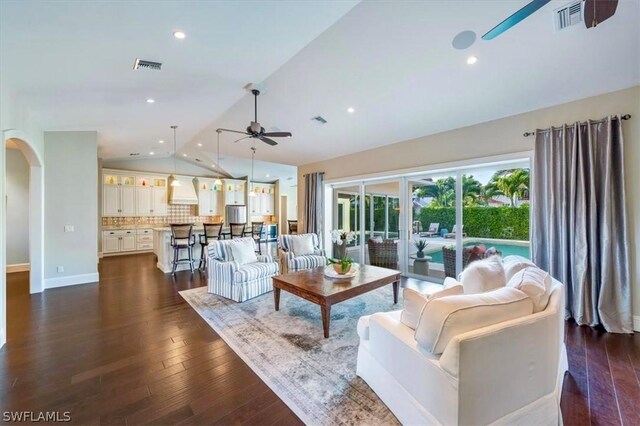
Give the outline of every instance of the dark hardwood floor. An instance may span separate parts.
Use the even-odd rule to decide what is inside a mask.
[[[300,420],[243,362],[179,295],[178,291],[205,285],[205,274],[180,272],[175,279],[156,270],[153,254],[104,258],[100,265],[101,283],[48,290],[42,294],[28,295],[28,273],[9,274],[7,285],[8,342],[0,351],[0,411],[70,412],[73,424],[177,424],[299,424]],[[566,376],[561,403],[565,425],[610,424],[640,425],[640,335],[613,335],[567,322],[567,343],[569,354],[570,374]],[[419,287],[422,283],[406,279],[404,285]]]

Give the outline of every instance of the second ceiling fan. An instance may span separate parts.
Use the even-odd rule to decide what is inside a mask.
[[[271,139],[273,137],[290,137],[293,135],[289,132],[265,132],[265,130],[258,121],[257,116],[257,99],[261,91],[252,88],[251,92],[254,96],[254,121],[251,121],[249,126],[243,131],[221,128],[217,129],[218,131],[236,133],[246,135],[246,137],[240,139],[235,142],[245,139],[252,138],[258,139],[272,146],[277,145],[277,142]]]

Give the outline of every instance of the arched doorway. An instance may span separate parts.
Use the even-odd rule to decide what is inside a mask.
[[[26,159],[29,165],[29,244],[30,278],[29,283],[30,293],[38,293],[43,291],[44,286],[44,183],[43,162],[36,151],[33,148],[27,135],[19,131],[10,130],[4,132],[4,145],[1,149],[11,148],[20,150]],[[6,299],[6,295],[2,294],[3,304]]]

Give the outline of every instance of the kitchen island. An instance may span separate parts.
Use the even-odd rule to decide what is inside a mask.
[[[154,236],[153,240],[154,248],[153,250],[157,257],[157,268],[166,273],[171,273],[173,268],[174,250],[171,244],[171,228],[167,226],[165,227],[154,227],[153,232]],[[195,244],[192,249],[192,258],[194,262],[194,269],[198,267],[201,255],[201,246],[199,242],[199,235],[205,232],[202,225],[195,225],[193,228],[193,233],[195,236]],[[187,262],[178,264],[176,271],[188,270],[189,266]],[[180,252],[180,258],[187,258],[187,250],[183,248]]]

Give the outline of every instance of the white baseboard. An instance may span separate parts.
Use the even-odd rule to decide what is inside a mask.
[[[62,277],[56,278],[51,278],[45,279],[45,289],[48,289],[62,287],[75,285],[89,283],[98,283],[99,279],[99,273],[95,273],[83,274]]]
[[[640,315],[635,315],[633,318],[633,327],[634,331],[639,332],[640,332]]]
[[[3,347],[6,342],[5,336],[5,332],[4,328],[0,328],[0,349]]]
[[[30,270],[30,263],[22,263],[20,264],[16,264],[6,265],[6,273],[25,272]]]

